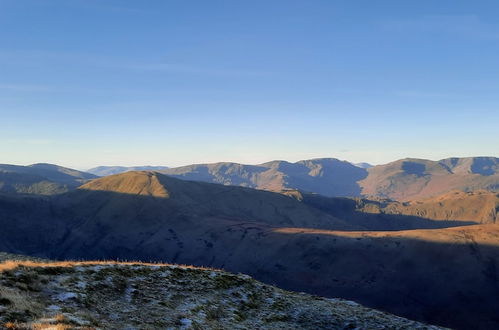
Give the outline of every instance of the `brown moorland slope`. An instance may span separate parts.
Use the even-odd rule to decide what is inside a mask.
[[[324,212],[341,219],[348,219],[349,222],[374,230],[430,229],[439,227],[437,223],[441,223],[441,227],[449,227],[462,225],[495,223],[499,222],[499,193],[484,191],[467,192],[455,191],[434,197],[404,202],[400,202],[386,199],[372,199],[328,197],[312,194],[307,194],[296,191],[285,191],[284,193]]]
[[[470,192],[454,191],[438,196],[404,203],[398,202],[391,202],[382,209],[385,214],[393,214],[412,215],[435,220],[473,221],[479,223],[499,223],[499,193],[480,190]]]
[[[145,171],[131,172],[110,176],[95,180],[81,186],[78,190],[67,194],[59,199],[60,203],[69,202],[68,206],[74,210],[78,210],[81,205],[91,204],[94,197],[99,197],[100,208],[98,212],[123,214],[124,219],[141,216],[132,212],[128,213],[126,208],[133,208],[135,204],[125,205],[119,202],[135,196],[153,197],[153,199],[144,199],[147,204],[149,200],[155,204],[148,211],[156,217],[168,215],[170,221],[176,220],[183,221],[196,217],[211,217],[215,216],[231,220],[260,222],[278,226],[286,225],[347,230],[363,229],[343,220],[330,216],[304,204],[280,194],[247,188],[226,186],[201,182],[184,181],[155,172]],[[147,213],[146,217],[151,215]]]
[[[499,158],[491,157],[473,157],[469,158],[452,158],[436,161],[409,158],[396,161],[388,164],[375,166],[368,169],[368,177],[358,182],[362,189],[362,194],[369,196],[383,197],[402,201],[436,196],[453,190],[468,191],[484,190],[493,191],[499,191]]]
[[[258,165],[247,165],[231,163],[200,164],[168,169],[160,172],[182,179],[217,183],[227,185],[234,185],[274,191],[293,189],[333,197],[341,196],[356,197],[362,196],[388,198],[398,200],[419,199],[439,195],[453,190],[468,191],[480,190],[499,191],[499,158],[493,157],[469,157],[467,158],[450,158],[437,161],[407,158],[386,164],[362,168],[347,162],[331,158],[305,160],[294,163],[282,161],[274,161]]]

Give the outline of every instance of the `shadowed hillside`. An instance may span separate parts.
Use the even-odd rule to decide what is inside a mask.
[[[357,198],[334,198],[294,191],[286,191],[282,193],[290,196],[324,212],[339,218],[344,219],[353,224],[373,230],[390,230],[443,228],[447,227],[486,223],[495,223],[499,221],[499,193],[485,191],[467,192],[456,191],[430,198],[405,202],[401,202],[384,199],[377,199],[373,200]]]
[[[360,188],[356,182],[364,178],[367,174],[366,170],[348,162],[330,158],[319,159],[305,160],[294,163],[283,161],[274,161],[258,165],[245,165],[233,163],[223,163],[192,165],[183,167],[168,169],[161,172],[181,179],[216,183],[227,185],[235,185],[268,190],[275,191],[280,191],[284,189],[296,189],[318,193],[327,196],[360,196]]]
[[[27,166],[23,166],[0,164],[0,193],[18,193],[27,194],[50,195],[66,192],[79,186],[88,180],[96,178],[95,175],[51,164],[35,164]]]
[[[462,329],[495,329],[499,324],[496,318],[498,281],[497,277],[499,226],[486,225],[427,230],[384,232],[357,231],[353,232],[327,230],[363,227],[330,215],[326,212],[284,195],[251,189],[179,180],[151,172],[132,172],[95,180],[72,192],[48,198],[8,197],[1,198],[0,213],[0,250],[55,259],[126,259],[171,262],[223,268],[233,272],[242,272],[268,283],[274,283],[285,288],[334,297],[344,297],[377,308],[426,322]],[[418,220],[411,217],[410,222],[413,226]]]
[[[240,187],[234,187],[198,182],[184,181],[154,172],[129,172],[92,181],[80,187],[77,191],[71,192],[61,197],[58,202],[66,205],[67,209],[79,210],[83,204],[87,212],[95,207],[94,200],[98,200],[98,207],[95,215],[111,213],[127,215],[130,219],[141,214],[136,214],[136,205],[139,200],[145,203],[154,203],[148,207],[141,207],[145,218],[154,217],[170,216],[169,221],[177,220],[183,222],[192,219],[215,217],[237,221],[249,221],[260,222],[278,226],[288,225],[321,228],[348,229],[353,230],[361,228],[349,224],[345,221],[332,217],[302,203],[280,194]],[[140,195],[154,197],[154,198],[134,199]],[[130,199],[130,204],[120,202]]]

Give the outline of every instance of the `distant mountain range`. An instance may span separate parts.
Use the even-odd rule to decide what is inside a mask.
[[[351,163],[354,165],[361,168],[365,168],[365,169],[373,167],[373,166],[375,166],[368,163],[363,162],[359,163]]]
[[[366,196],[377,196],[400,200],[416,199],[434,196],[454,190],[469,191],[474,191],[482,189],[492,191],[499,191],[499,158],[491,157],[473,157],[469,158],[451,158],[435,161],[407,158],[384,165],[375,166],[368,169],[368,176],[357,183],[362,187],[362,194]]]
[[[9,192],[43,194],[56,194],[73,189],[86,181],[97,177],[139,170],[157,171],[179,179],[245,187],[278,192],[286,190],[298,190],[302,192],[319,194],[328,197],[346,196],[351,197],[384,198],[402,201],[433,197],[452,191],[475,191],[480,190],[499,191],[499,157],[470,157],[468,158],[450,158],[437,161],[408,158],[382,165],[372,166],[366,163],[355,164],[331,158],[305,160],[294,163],[283,161],[273,161],[258,165],[248,165],[233,163],[196,164],[174,168],[168,168],[164,166],[139,166],[135,167],[103,166],[91,169],[92,174],[47,164],[37,164],[29,166],[0,165],[0,192]]]
[[[382,165],[372,166],[366,163],[355,164],[331,158],[305,160],[294,163],[283,161],[274,161],[258,165],[248,165],[233,163],[198,164],[173,168],[162,166],[139,166],[135,167],[103,166],[91,169],[92,174],[49,164],[36,164],[28,166],[0,165],[0,192],[9,193],[26,193],[47,195],[62,193],[75,188],[85,182],[98,177],[138,170],[157,171],[180,179],[246,187],[277,192],[288,190],[297,190],[308,193],[314,193],[329,197],[347,196],[352,197],[383,198],[404,201],[431,197],[453,191],[475,191],[480,190],[499,191],[499,158],[491,157],[473,157],[469,158],[450,158],[438,161],[408,158]]]
[[[328,197],[288,190],[283,194],[241,187],[180,180],[153,171],[123,173],[93,180],[67,193],[42,198],[34,195],[0,195],[0,251],[25,254],[56,259],[117,259],[161,261],[215,267],[248,274],[267,283],[274,283],[284,288],[358,301],[366,305],[415,319],[463,329],[474,328],[492,328],[498,325],[496,318],[498,289],[495,268],[499,261],[497,242],[499,226],[491,224],[461,226],[480,222],[491,223],[496,221],[486,217],[483,209],[492,210],[498,202],[497,194],[489,192],[450,195],[417,204]],[[447,210],[440,213],[440,202]],[[394,229],[403,231],[373,231]]]
[[[105,176],[117,174],[132,171],[158,171],[167,169],[169,167],[163,166],[136,166],[132,167],[116,166],[98,166],[100,167],[95,167],[88,170],[86,172],[93,174],[100,177]]]
[[[379,197],[400,200],[416,199],[434,196],[455,190],[468,191],[482,190],[499,191],[499,158],[491,157],[472,157],[470,158],[450,158],[437,161],[418,159],[403,159],[383,165],[372,166],[365,164],[355,165],[348,162],[331,158],[307,160],[291,163],[284,161],[275,161],[257,165],[246,165],[230,163],[200,164],[168,169],[160,172],[181,179],[249,187],[273,191],[280,191],[288,189],[295,189],[327,196]]]
[[[305,160],[294,163],[283,161],[274,161],[258,165],[245,165],[234,163],[222,163],[193,165],[163,170],[162,173],[181,179],[217,183],[227,185],[235,185],[273,191],[280,191],[288,189],[296,189],[328,196],[360,196],[361,188],[356,182],[363,179],[367,176],[367,171],[348,162],[330,158]]]
[[[61,193],[74,189],[89,180],[97,178],[97,176],[88,173],[50,164],[35,164],[27,166],[0,164],[0,193],[13,193],[30,194],[49,195]]]

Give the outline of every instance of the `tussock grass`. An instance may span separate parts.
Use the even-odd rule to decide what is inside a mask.
[[[126,278],[140,275],[147,276],[157,267],[169,267],[172,273],[186,272],[187,269],[195,271],[210,271],[221,272],[221,270],[208,267],[198,267],[190,265],[179,265],[175,264],[134,261],[104,260],[90,261],[57,261],[35,260],[6,260],[0,263],[0,273],[3,277],[3,284],[0,284],[0,307],[6,309],[3,314],[3,325],[0,321],[0,328],[11,329],[52,329],[61,330],[74,328],[73,324],[61,313],[49,318],[39,318],[45,315],[44,306],[34,298],[33,292],[40,292],[39,287],[47,283],[48,278],[60,276],[70,276],[66,281],[77,281],[78,277],[72,274],[77,272],[77,267],[85,267],[82,273],[92,277],[95,283],[103,283],[109,275],[113,280],[113,290],[124,292],[127,287]],[[93,266],[104,266],[92,271]],[[81,326],[77,329],[85,329]]]
[[[10,260],[0,264],[0,303],[0,328],[17,329],[63,330],[68,329],[115,329],[126,328],[159,329],[169,328],[212,329],[228,328],[241,329],[321,329],[344,328],[347,323],[354,328],[379,328],[387,323],[401,329],[437,329],[339,300],[328,299],[290,292],[263,284],[243,274],[232,274],[211,268],[163,263],[148,263],[133,261],[40,261]]]
[[[0,286],[0,294],[2,305],[8,305],[18,310],[30,310],[35,309],[36,305],[29,297],[28,295],[18,290],[6,287]]]

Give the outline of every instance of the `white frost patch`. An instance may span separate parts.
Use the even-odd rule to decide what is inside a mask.
[[[66,292],[58,294],[55,298],[60,301],[65,301],[71,299],[77,298],[77,294],[73,292]]]
[[[238,274],[237,277],[241,279],[247,280],[251,280],[252,279],[251,276],[244,274]]]
[[[159,276],[165,278],[170,276],[171,274],[172,273],[168,270],[164,271],[163,271],[159,273]]]
[[[190,301],[188,300],[190,299],[184,299],[184,300],[182,305],[177,307],[178,311],[183,312],[187,312],[197,307],[198,307],[198,303]]]
[[[52,311],[57,311],[61,310],[61,307],[56,305],[49,305],[47,308],[47,310]]]
[[[104,266],[102,265],[96,265],[92,267],[89,268],[92,269],[94,271],[99,271],[107,267]]]
[[[269,297],[265,299],[266,303],[270,304],[270,305],[274,303],[275,301],[273,298]]]
[[[125,299],[129,304],[132,300],[132,296],[133,292],[137,291],[137,290],[131,287],[127,287],[125,291]]]
[[[192,325],[192,320],[191,320],[187,318],[182,318],[181,320],[180,318],[181,328],[185,329],[188,328],[190,328]]]
[[[74,315],[70,314],[64,314],[65,317],[70,321],[78,325],[85,326],[90,324],[90,322],[86,320],[84,320]]]
[[[211,271],[209,275],[210,278],[214,278],[218,276],[218,273],[214,271]]]

